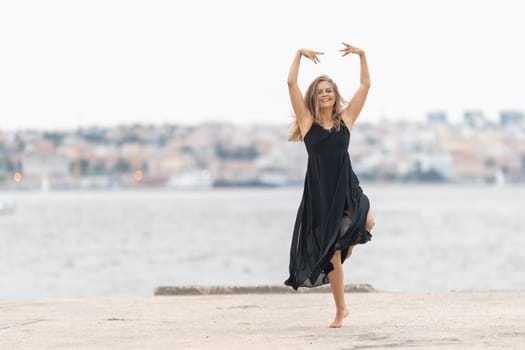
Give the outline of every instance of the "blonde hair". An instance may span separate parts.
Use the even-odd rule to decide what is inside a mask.
[[[332,120],[334,120],[334,126],[337,131],[339,131],[341,123],[341,113],[345,107],[346,102],[340,94],[337,86],[333,80],[326,75],[321,75],[312,81],[307,90],[304,96],[304,101],[307,109],[311,114],[314,120],[314,123],[319,122],[320,118],[319,107],[317,95],[317,87],[320,82],[327,82],[331,84],[333,88],[335,96],[335,101],[332,113]],[[301,141],[303,140],[296,117],[294,115],[294,120],[290,125],[290,131],[288,139],[290,141]]]

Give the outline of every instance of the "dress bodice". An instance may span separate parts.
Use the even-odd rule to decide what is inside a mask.
[[[347,152],[349,147],[350,133],[347,127],[342,122],[339,131],[334,130],[336,129],[329,130],[314,122],[304,138],[304,142],[309,156],[313,156],[325,154],[338,154],[341,152]]]

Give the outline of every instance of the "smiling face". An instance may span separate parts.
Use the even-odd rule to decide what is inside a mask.
[[[327,81],[320,81],[316,89],[317,99],[318,105],[320,109],[329,108],[333,108],[336,101],[336,96],[333,84]]]
[[[308,110],[314,118],[314,120],[318,120],[322,112],[324,115],[328,112],[332,115],[332,119],[338,119],[345,103],[339,92],[337,85],[331,78],[325,75],[320,75],[312,81],[307,90],[304,99]]]

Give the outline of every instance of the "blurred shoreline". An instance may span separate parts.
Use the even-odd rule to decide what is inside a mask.
[[[0,190],[56,190],[134,188],[161,188],[169,190],[187,190],[229,187],[284,187],[302,185],[308,158],[302,142],[287,142],[288,125],[258,124],[243,126],[222,122],[210,122],[197,125],[124,125],[113,127],[95,127],[66,131],[48,131],[34,130],[0,131]],[[360,180],[378,183],[443,183],[504,185],[511,183],[525,183],[525,115],[518,111],[502,112],[500,123],[487,120],[480,111],[467,111],[461,123],[450,124],[443,113],[430,113],[425,122],[383,121],[376,124],[360,122],[353,129],[349,148],[353,168]]]

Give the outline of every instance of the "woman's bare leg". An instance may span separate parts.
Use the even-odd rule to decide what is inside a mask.
[[[334,268],[328,275],[331,286],[334,299],[336,306],[336,315],[334,320],[330,325],[331,328],[338,328],[342,326],[343,320],[348,314],[348,312],[344,297],[344,274],[341,262],[341,251],[337,250],[332,257],[331,262]],[[367,215],[366,226],[366,230],[370,232],[375,224],[372,209],[370,208]],[[348,250],[346,258],[349,258],[352,254],[354,246],[350,246]],[[345,215],[351,216],[351,212],[345,212]]]
[[[341,251],[337,250],[334,254],[331,260],[334,269],[328,274],[329,279],[336,307],[336,313],[334,321],[330,325],[331,328],[340,328],[342,325],[344,317],[348,316],[348,311],[346,307],[344,296],[344,277],[343,268],[341,262]]]
[[[353,249],[355,246],[355,245],[353,246],[349,246],[348,251],[346,257],[346,259],[350,258],[351,254],[352,256]]]
[[[366,227],[366,229],[369,233],[375,225],[375,221],[374,216],[372,209],[373,208],[369,208],[369,210],[367,214]]]

